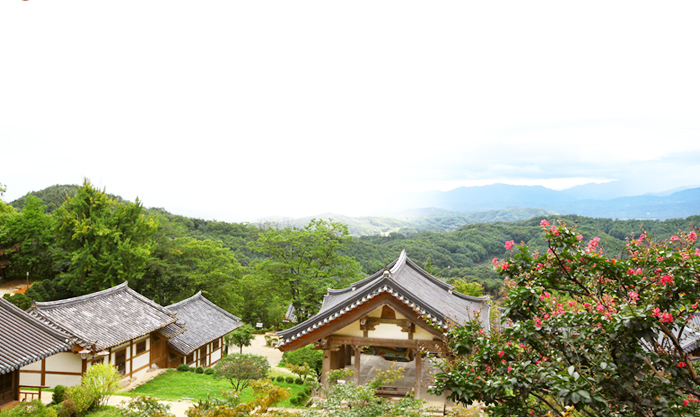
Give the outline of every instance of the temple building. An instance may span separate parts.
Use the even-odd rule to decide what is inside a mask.
[[[39,399],[42,388],[46,388],[45,381],[40,379],[33,384],[20,384],[20,368],[32,364],[42,364],[46,358],[71,349],[75,345],[68,335],[49,326],[23,311],[4,299],[0,297],[0,409],[11,407],[15,405],[21,400]],[[38,391],[21,392],[20,388],[38,389]]]
[[[187,330],[181,334],[169,340],[168,345],[169,356],[168,367],[174,368],[183,363],[193,366],[211,367],[221,359],[224,353],[224,336],[242,325],[241,319],[225,311],[207,299],[200,292],[185,300],[168,306],[167,309],[173,312],[177,315],[178,320],[184,320]]]
[[[328,290],[319,312],[309,319],[287,330],[278,332],[279,340],[278,349],[289,352],[310,344],[323,351],[322,382],[327,386],[326,375],[328,371],[351,366],[354,370],[354,382],[359,385],[374,376],[372,370],[386,368],[391,361],[397,361],[405,368],[404,377],[392,386],[381,387],[380,394],[401,395],[412,390],[416,398],[429,399],[426,389],[430,379],[426,372],[423,357],[427,355],[439,355],[446,350],[441,335],[452,324],[461,324],[478,316],[485,328],[489,329],[489,296],[473,297],[456,292],[452,286],[431,275],[408,258],[404,249],[397,259],[382,270],[341,290]]]
[[[109,289],[86,295],[63,300],[34,303],[27,313],[59,332],[67,334],[74,341],[71,350],[54,354],[38,362],[24,366],[20,370],[20,385],[70,386],[80,384],[82,376],[91,365],[105,361],[112,364],[127,378],[138,377],[152,367],[168,367],[168,341],[184,332],[185,328],[172,311],[137,293],[125,282]]]

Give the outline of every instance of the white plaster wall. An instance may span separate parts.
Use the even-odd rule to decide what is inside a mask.
[[[121,344],[117,346],[114,346],[110,349],[113,351],[115,351],[121,349],[123,347],[129,346],[130,342],[128,341],[126,342]]]
[[[133,343],[131,355],[132,357],[137,355],[136,344],[144,340],[146,340],[146,350],[150,350],[150,334],[139,338],[133,339]]]
[[[435,336],[431,333],[421,327],[417,325],[415,327],[415,331],[413,337],[416,340],[432,340]]]
[[[135,370],[141,368],[141,367],[149,364],[150,360],[149,355],[150,357],[149,353],[144,353],[143,355],[137,356],[132,359],[133,369]]]
[[[41,374],[37,373],[29,373],[21,372],[21,369],[20,371],[20,385],[31,385],[36,386],[41,385]],[[25,368],[20,368],[23,369]]]
[[[333,333],[336,335],[362,337],[364,333],[361,329],[359,320]]]
[[[221,355],[222,349],[220,348],[215,350],[214,350],[211,355],[211,363],[213,363],[221,359]]]
[[[81,376],[75,375],[65,375],[47,374],[45,380],[47,385],[53,388],[57,385],[63,385],[68,387],[81,384]]]
[[[49,371],[73,372],[82,373],[82,359],[78,354],[67,352],[62,352],[46,358],[46,370]]]
[[[401,332],[401,327],[393,324],[383,323],[375,325],[375,330],[368,332],[368,337],[372,338],[395,339],[403,339],[408,340],[408,332]]]

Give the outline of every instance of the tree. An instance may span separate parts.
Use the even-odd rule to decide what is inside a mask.
[[[467,282],[465,279],[459,278],[453,282],[454,289],[458,292],[475,297],[480,297],[483,295],[484,289],[483,285],[478,282]]]
[[[109,398],[119,390],[120,386],[121,375],[115,366],[107,363],[99,363],[91,366],[85,373],[82,378],[82,385],[92,389],[96,397],[95,402],[99,405],[106,405]]]
[[[225,338],[228,344],[229,343],[240,347],[240,352],[242,355],[242,348],[245,346],[250,346],[252,341],[255,338],[254,333],[254,329],[250,324],[245,324],[227,335]]]
[[[142,205],[137,199],[135,203],[126,202],[121,203],[107,196],[104,191],[94,188],[86,178],[74,198],[70,198],[55,212],[57,245],[61,250],[58,255],[63,267],[59,279],[76,295],[86,294],[111,287],[127,280],[139,280],[144,274],[146,265],[154,246],[153,235],[159,226],[154,218],[145,215]]]
[[[268,360],[262,356],[250,354],[231,354],[224,357],[215,365],[213,377],[219,379],[227,379],[232,385],[234,389],[240,392],[246,388],[251,381],[266,378],[269,372],[270,368]]]
[[[450,348],[451,359],[441,364],[442,371],[436,375],[434,394],[451,390],[450,399],[467,405],[476,400],[489,405],[489,416],[562,414],[572,407],[583,415],[628,416],[691,416],[700,413],[700,380],[690,355],[683,350],[683,344],[698,337],[700,332],[689,323],[698,310],[700,249],[692,249],[698,236],[695,231],[673,235],[670,240],[654,242],[645,234],[628,239],[624,253],[614,258],[604,255],[597,237],[584,244],[581,234],[563,224],[552,226],[544,219],[541,224],[549,250],[543,253],[531,253],[526,246],[519,246],[511,258],[503,262],[494,259],[493,264],[505,278],[508,291],[502,331],[494,330],[488,335],[477,320],[452,328],[444,338]]]
[[[45,214],[45,207],[40,200],[32,195],[28,195],[24,206],[21,212],[15,215],[8,217],[5,223],[5,233],[0,239],[0,247],[4,247],[5,257],[7,261],[7,266],[4,274],[6,278],[15,279],[22,279],[28,272],[32,279],[51,279],[55,274],[53,270],[52,247],[53,241],[51,216]]]
[[[162,304],[172,303],[200,291],[210,300],[219,306],[232,312],[236,307],[238,299],[234,293],[242,272],[242,268],[230,250],[224,247],[220,241],[200,240],[189,237],[170,237],[159,235],[153,256],[149,258],[142,278],[134,282],[133,288],[142,294]]]
[[[341,255],[340,251],[351,238],[347,226],[340,223],[314,219],[304,228],[288,228],[276,229],[268,225],[260,229],[257,240],[250,243],[252,249],[256,252],[264,254],[269,258],[255,263],[256,275],[270,283],[270,287],[275,289],[294,305],[295,313],[301,322],[317,312],[327,288],[342,286],[359,275],[360,265],[352,258]]]

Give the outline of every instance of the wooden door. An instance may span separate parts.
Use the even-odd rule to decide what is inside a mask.
[[[199,355],[198,355],[200,360],[199,362],[199,366],[206,367],[207,365],[207,349],[206,345],[199,349]]]
[[[160,368],[167,368],[167,339],[161,338],[154,334],[153,333],[151,338],[150,355],[150,360],[151,364],[154,364]]]

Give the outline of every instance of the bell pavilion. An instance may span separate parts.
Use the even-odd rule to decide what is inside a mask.
[[[401,395],[412,390],[416,398],[427,399],[426,386],[431,378],[424,371],[423,356],[428,355],[439,355],[447,350],[441,337],[451,324],[462,324],[471,319],[478,313],[484,327],[489,328],[489,296],[473,297],[454,291],[454,287],[431,275],[408,258],[404,249],[397,259],[382,270],[341,290],[329,289],[317,314],[292,328],[278,333],[279,339],[278,349],[282,351],[292,351],[310,344],[323,351],[322,382],[325,387],[328,383],[326,375],[330,370],[351,367],[354,371],[354,382],[359,385],[374,376],[372,370],[386,368],[393,360],[405,367],[404,377],[392,386],[381,387],[380,394]]]

